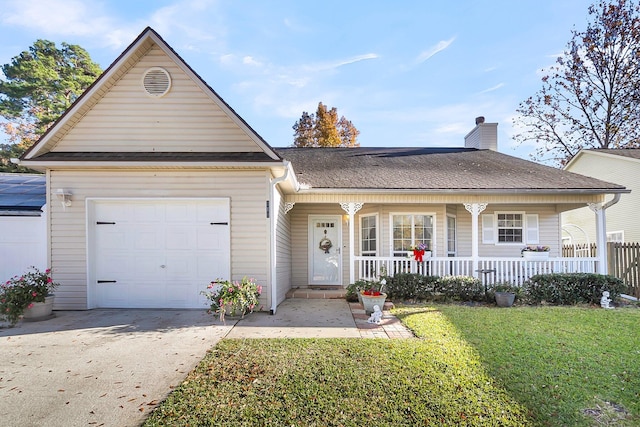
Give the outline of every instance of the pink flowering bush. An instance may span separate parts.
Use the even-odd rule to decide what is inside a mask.
[[[248,279],[245,277],[240,281],[236,281],[232,282],[225,280],[218,279],[210,283],[207,287],[207,291],[202,292],[210,302],[210,312],[219,315],[220,320],[224,321],[225,314],[233,316],[240,314],[243,318],[246,313],[253,312],[259,303],[258,299],[262,291],[262,286],[257,284],[254,279]]]
[[[15,325],[22,315],[25,309],[30,308],[36,302],[44,302],[46,297],[50,295],[59,284],[52,281],[50,268],[43,272],[32,266],[27,272],[20,276],[15,276],[5,283],[0,285],[0,319],[6,319],[12,326]]]

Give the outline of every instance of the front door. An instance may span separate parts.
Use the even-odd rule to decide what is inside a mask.
[[[308,236],[309,246],[308,250],[309,256],[309,285],[331,285],[342,286],[342,244],[341,239],[342,233],[340,216],[310,216]]]

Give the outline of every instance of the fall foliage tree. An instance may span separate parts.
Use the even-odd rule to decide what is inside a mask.
[[[301,118],[293,125],[294,133],[294,141],[293,145],[296,147],[358,147],[357,137],[360,133],[355,127],[351,121],[347,120],[344,116],[338,117],[337,108],[334,107],[329,110],[321,101],[315,114],[309,114],[307,111],[303,112]]]
[[[0,125],[8,137],[8,144],[0,144],[0,171],[19,172],[24,170],[10,163],[10,158],[22,155],[85,90],[89,87],[102,71],[99,65],[93,62],[87,52],[79,46],[62,43],[61,48],[57,48],[54,42],[38,39],[30,48],[12,59],[11,63],[2,65],[0,79],[0,115],[3,119]]]
[[[582,148],[631,148],[640,146],[640,6],[633,0],[604,0],[588,7],[588,22],[585,31],[574,30],[565,51],[545,73],[542,79],[542,87],[535,95],[520,103],[514,125],[524,130],[514,137],[517,142],[533,141],[537,143],[536,153],[532,156],[535,160],[552,162],[562,167]]]

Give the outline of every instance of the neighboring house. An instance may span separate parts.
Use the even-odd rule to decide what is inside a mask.
[[[565,166],[565,170],[603,180],[620,184],[631,190],[631,194],[622,196],[619,202],[609,208],[606,213],[607,240],[617,242],[640,242],[640,223],[637,219],[637,214],[640,209],[640,149],[587,149],[581,151]],[[565,242],[571,244],[595,243],[596,239],[596,231],[593,211],[587,207],[563,213],[562,220]]]
[[[46,197],[46,175],[4,173],[0,173],[0,283],[4,283],[12,277],[25,272],[29,267],[34,266],[42,270],[47,268],[47,251],[46,216],[44,212]]]
[[[431,148],[277,149],[270,146],[209,87],[152,29],[147,28],[21,159],[22,165],[47,172],[47,198],[60,198],[63,202],[49,205],[50,263],[61,286],[56,292],[56,309],[83,309],[99,307],[204,307],[205,299],[199,294],[211,279],[253,277],[264,286],[263,309],[275,311],[290,289],[298,287],[341,287],[358,278],[376,276],[383,267],[391,274],[401,270],[437,274],[481,274],[486,280],[510,279],[516,281],[546,267],[559,271],[592,271],[607,267],[601,257],[577,260],[560,259],[560,213],[589,203],[602,204],[606,195],[626,192],[624,187],[497,153],[497,124],[480,121],[465,139],[466,148]],[[551,245],[552,262],[524,263],[519,252],[525,244]],[[421,264],[405,257],[410,246],[420,242],[430,245],[434,256]]]

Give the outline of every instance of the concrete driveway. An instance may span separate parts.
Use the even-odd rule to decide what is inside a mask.
[[[20,323],[14,328],[0,329],[0,425],[7,426],[139,426],[151,410],[166,397],[173,387],[177,386],[213,346],[232,329],[234,322],[222,325],[203,310],[98,310],[76,312],[58,311],[53,319],[42,322]]]

